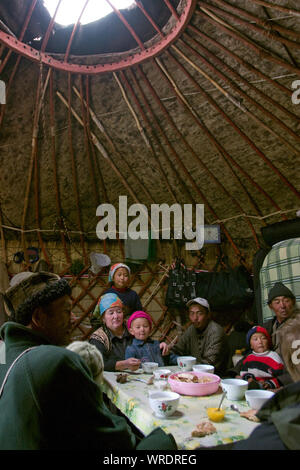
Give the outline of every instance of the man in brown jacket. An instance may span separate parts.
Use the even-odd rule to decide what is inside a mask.
[[[226,335],[222,327],[211,319],[209,304],[206,299],[197,297],[191,300],[187,303],[189,319],[191,324],[179,339],[177,343],[172,349],[172,353],[181,356],[190,355],[197,358],[197,363],[212,364],[215,368],[215,373],[222,376],[225,372],[228,361],[228,354],[229,352]]]

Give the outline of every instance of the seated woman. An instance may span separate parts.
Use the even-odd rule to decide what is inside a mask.
[[[98,314],[102,324],[90,337],[89,342],[97,347],[102,354],[104,362],[104,370],[109,371],[121,371],[126,369],[137,370],[140,366],[141,360],[132,357],[125,359],[125,351],[127,346],[131,344],[132,338],[127,329],[124,323],[124,317],[123,304],[116,294],[110,293],[100,297],[98,304]]]
[[[142,310],[141,300],[138,295],[133,289],[129,288],[130,278],[131,273],[130,268],[126,265],[122,263],[117,263],[112,265],[109,272],[109,279],[108,277],[109,286],[103,295],[110,293],[116,294],[121,300],[123,304],[124,317],[126,317],[138,310]],[[90,320],[93,329],[97,329],[102,324],[99,320],[98,306],[97,305]]]

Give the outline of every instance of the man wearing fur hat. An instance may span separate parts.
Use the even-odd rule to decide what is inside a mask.
[[[177,449],[173,437],[164,433],[160,428],[141,441],[136,448],[136,438],[124,418],[112,414],[104,404],[101,389],[93,379],[92,372],[84,359],[78,354],[66,348],[69,342],[72,327],[71,300],[71,289],[67,281],[54,274],[45,272],[32,273],[27,271],[12,278],[11,286],[5,293],[4,299],[11,314],[10,320],[1,327],[0,336],[5,341],[6,351],[6,364],[0,366],[0,450],[92,450],[103,451],[143,449]]]
[[[295,296],[290,289],[287,288],[284,284],[280,282],[276,282],[270,290],[268,294],[268,303],[269,307],[274,314],[274,318],[270,319],[263,325],[266,329],[272,338],[273,349],[279,353],[280,353],[280,347],[278,337],[278,332],[281,327],[288,318],[295,312],[297,313],[295,306],[296,300]]]

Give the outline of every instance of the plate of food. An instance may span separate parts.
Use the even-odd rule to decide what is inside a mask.
[[[210,395],[217,392],[221,380],[220,377],[214,374],[202,372],[178,372],[169,376],[168,380],[171,390],[177,393],[184,395],[197,396],[201,396]]]

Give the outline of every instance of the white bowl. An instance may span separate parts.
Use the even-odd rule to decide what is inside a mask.
[[[225,379],[221,381],[221,386],[224,392],[225,390],[226,392],[226,398],[230,400],[241,400],[244,398],[246,390],[248,389],[248,382],[244,380],[240,379]]]
[[[177,359],[177,363],[181,370],[186,371],[191,371],[193,366],[196,362],[196,358],[191,356],[179,356]]]
[[[199,371],[208,372],[206,373],[211,373],[213,374],[215,369],[213,365],[205,364],[195,364],[193,367],[193,371],[197,372]]]
[[[263,404],[274,395],[274,392],[266,390],[256,390],[252,389],[254,390],[247,390],[245,393],[245,397],[248,404],[251,408],[256,410],[260,409]]]
[[[151,408],[154,412],[157,417],[161,418],[165,418],[170,416],[176,412],[179,403],[180,395],[176,393],[167,391],[158,391],[153,393],[149,397],[149,401]]]
[[[142,362],[142,367],[144,371],[144,372],[149,373],[153,373],[158,367],[158,363],[152,362],[144,362],[143,364]]]
[[[156,390],[164,391],[168,389],[168,382],[165,380],[155,380],[153,384],[154,390],[154,392],[152,389],[151,393],[154,393],[158,391]]]
[[[171,373],[171,370],[163,368],[159,368],[154,371],[154,376],[156,380],[166,380]]]

